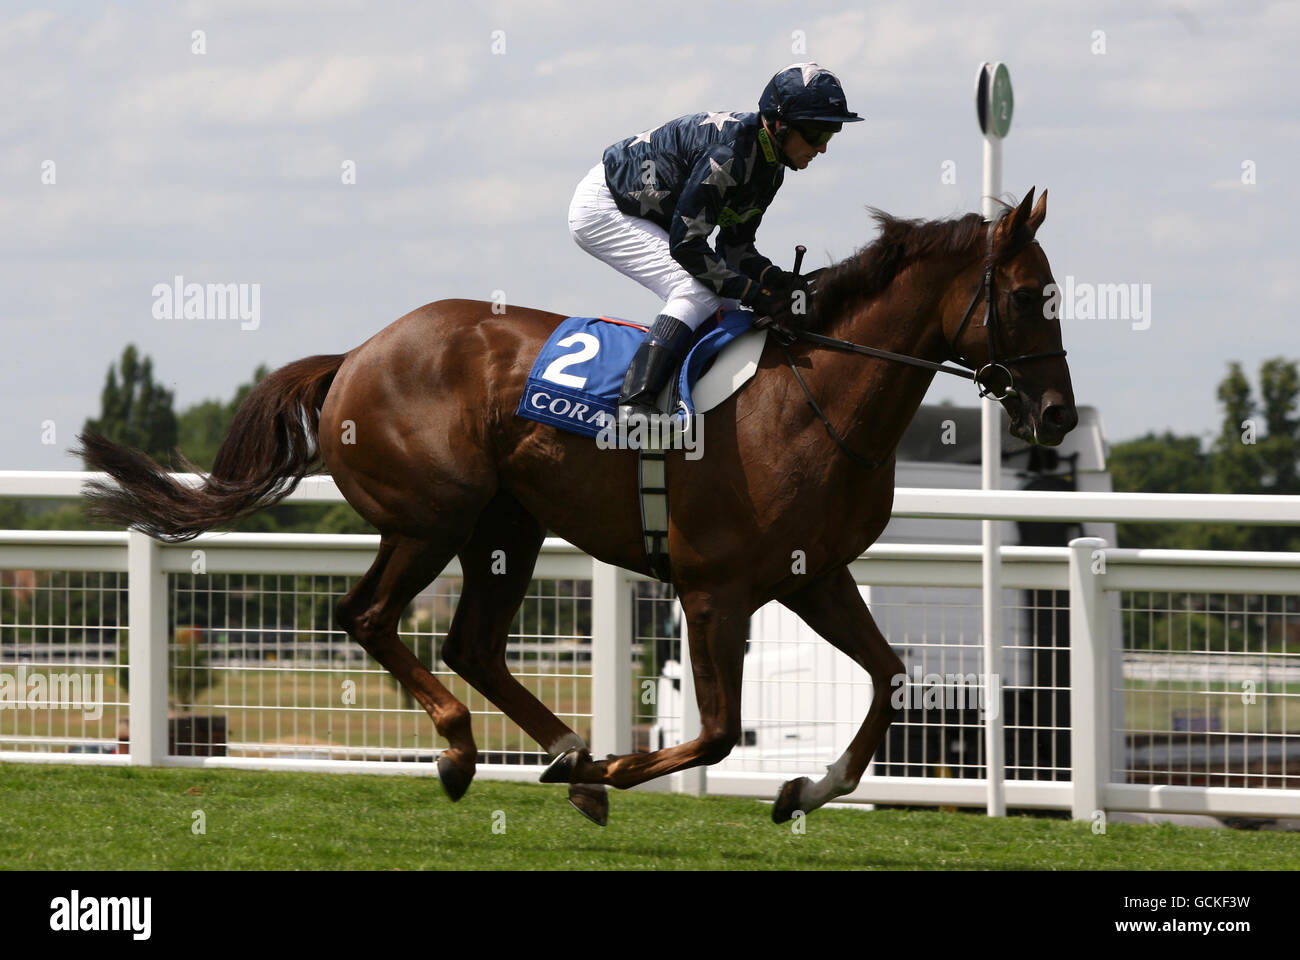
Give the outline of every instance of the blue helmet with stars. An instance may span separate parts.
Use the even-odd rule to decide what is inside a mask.
[[[782,121],[786,124],[798,122],[829,124],[841,124],[865,119],[847,109],[846,97],[839,81],[831,72],[815,63],[799,63],[787,67],[774,75],[765,88],[759,100],[759,112],[767,118]]]

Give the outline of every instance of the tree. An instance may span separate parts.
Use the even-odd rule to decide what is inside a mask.
[[[1258,456],[1264,470],[1265,483],[1269,485],[1271,494],[1294,495],[1300,492],[1300,477],[1297,472],[1297,466],[1300,461],[1300,418],[1296,417],[1297,399],[1300,395],[1300,374],[1295,363],[1280,357],[1268,359],[1262,366],[1260,373],[1260,391],[1263,404],[1263,420],[1268,434],[1259,444]]]
[[[238,387],[233,398],[227,402],[211,399],[194,404],[181,413],[179,419],[179,447],[188,459],[203,470],[210,470],[218,449],[228,432],[238,409],[248,394],[270,371],[265,365],[259,365],[254,372],[251,380]]]
[[[1300,463],[1300,422],[1295,415],[1300,394],[1300,375],[1296,363],[1279,357],[1266,361],[1260,368],[1260,402],[1258,406],[1239,363],[1232,363],[1216,390],[1222,411],[1221,427],[1207,455],[1201,452],[1198,438],[1149,435],[1112,448],[1110,467],[1116,490],[1170,493],[1200,492],[1293,495],[1300,491],[1297,468]],[[1141,594],[1125,595],[1125,607],[1170,611],[1126,620],[1126,643],[1138,649],[1203,650],[1291,650],[1297,646],[1285,626],[1298,607],[1293,597],[1248,594],[1231,600],[1228,595]],[[1121,524],[1118,533],[1124,546],[1263,551],[1295,551],[1300,545],[1296,528],[1206,523],[1169,525]]]
[[[173,408],[173,394],[154,381],[151,358],[147,356],[141,360],[134,345],[130,344],[125,348],[118,366],[110,366],[101,396],[100,418],[86,420],[82,430],[98,432],[114,442],[138,448],[162,464],[171,464],[178,437],[178,423]]]
[[[1125,492],[1193,493],[1209,492],[1212,481],[1212,459],[1201,450],[1201,439],[1192,435],[1176,435],[1168,431],[1161,435],[1149,433],[1134,440],[1113,445],[1108,463],[1115,490]],[[1185,524],[1140,524],[1118,524],[1117,537],[1122,546],[1151,548],[1182,549],[1196,548],[1199,532]]]
[[[1250,385],[1236,361],[1229,364],[1229,371],[1217,389],[1217,395],[1223,410],[1223,419],[1213,450],[1212,492],[1246,494],[1262,493],[1257,445],[1260,431]]]
[[[1300,421],[1295,416],[1300,388],[1300,373],[1295,362],[1278,356],[1262,363],[1259,377],[1262,406],[1254,401],[1249,384],[1237,363],[1231,363],[1227,377],[1219,384],[1218,395],[1225,413],[1214,449],[1213,491],[1219,493],[1293,495],[1300,493],[1297,466],[1300,462]],[[1209,548],[1263,551],[1290,551],[1300,546],[1300,532],[1292,527],[1209,525]]]
[[[1109,466],[1116,490],[1161,493],[1300,494],[1300,376],[1296,363],[1277,356],[1262,364],[1260,372],[1260,404],[1255,401],[1250,384],[1239,363],[1233,361],[1216,391],[1222,413],[1219,431],[1208,452],[1202,453],[1197,437],[1148,434],[1130,442],[1113,445]],[[1285,551],[1300,548],[1300,531],[1290,527],[1265,527],[1230,524],[1182,523],[1178,524],[1122,524],[1117,530],[1122,545],[1161,548]]]

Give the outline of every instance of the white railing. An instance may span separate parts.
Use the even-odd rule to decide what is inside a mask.
[[[932,519],[989,519],[1035,521],[1186,522],[1274,525],[1300,525],[1300,497],[1268,495],[1160,494],[909,488],[895,489],[893,516]],[[79,497],[86,483],[108,479],[104,473],[69,471],[0,471],[0,498],[69,499]],[[305,478],[285,503],[345,503],[331,476],[313,476]],[[202,482],[202,475],[173,474],[176,479],[195,486]]]
[[[1122,701],[1131,695],[1121,666],[1126,654],[1114,614],[1118,593],[1149,592],[1300,596],[1300,555],[1114,549],[1094,538],[1082,538],[1065,547],[1003,547],[1002,582],[1007,590],[1069,591],[1070,780],[1005,780],[1008,806],[1070,810],[1076,819],[1090,819],[1106,809],[1248,816],[1300,816],[1300,793],[1294,789],[1125,782],[1123,756],[1128,735],[1143,728],[1125,724]],[[45,750],[0,750],[0,761],[177,765],[429,774],[429,763],[302,756],[173,756],[168,749],[168,677],[174,645],[168,626],[169,577],[191,573],[197,551],[202,551],[205,573],[358,576],[370,566],[378,541],[372,536],[209,534],[182,545],[161,544],[138,532],[0,531],[0,571],[99,571],[125,574],[129,593],[129,751],[124,755],[50,753],[49,748],[77,740],[66,735],[35,738]],[[898,490],[894,515],[934,518],[1208,521],[1300,525],[1300,499],[1276,497],[1164,496],[920,490]],[[575,695],[571,714],[587,719],[593,751],[598,755],[631,751],[635,724],[632,584],[645,579],[587,556],[563,541],[548,538],[537,563],[535,579],[591,581],[590,669],[565,676],[591,683],[589,712]],[[851,566],[858,584],[884,586],[977,588],[981,585],[980,547],[876,545]],[[848,801],[984,806],[987,783],[983,778],[868,776]],[[806,770],[728,760],[715,767],[670,777],[664,787],[771,798],[782,781]],[[1300,787],[1300,759],[1289,762],[1285,750],[1300,740],[1300,696],[1284,685],[1279,693],[1265,689],[1264,726],[1249,733],[1284,748],[1281,770],[1269,780]],[[87,474],[0,473],[0,497],[75,497]],[[1292,675],[1300,656],[1284,649],[1241,659],[1252,670]],[[1144,655],[1144,676],[1160,675],[1161,657],[1209,663],[1226,655],[1207,649]],[[302,502],[337,502],[340,498],[328,479],[312,478],[293,497]],[[534,780],[536,766],[485,762],[479,776]],[[698,729],[691,696],[687,695],[681,729]],[[1204,691],[1186,691],[1186,697],[1225,697],[1209,680]],[[309,706],[292,709],[339,713],[338,707]],[[455,579],[460,573],[455,561],[442,576]]]

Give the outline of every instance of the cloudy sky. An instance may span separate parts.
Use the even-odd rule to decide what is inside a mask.
[[[150,355],[180,408],[208,397],[228,398],[259,362],[278,365],[309,354],[347,351],[414,306],[445,297],[489,298],[502,289],[509,302],[578,315],[599,313],[649,320],[659,307],[652,295],[580,250],[566,233],[571,191],[609,143],[679,115],[704,110],[752,110],[769,75],[790,62],[813,59],[836,71],[863,123],[848,127],[807,171],[789,175],[759,234],[759,249],[788,265],[796,242],[809,246],[808,268],[844,257],[873,236],[867,204],[909,217],[947,217],[980,208],[982,150],[973,105],[973,78],[982,60],[1006,61],[1015,87],[1014,125],[1005,146],[1004,191],[1049,187],[1049,215],[1039,237],[1061,282],[1150,285],[1149,319],[1069,319],[1062,324],[1078,401],[1099,407],[1112,442],[1157,429],[1208,435],[1218,422],[1213,388],[1233,358],[1253,377],[1264,357],[1300,357],[1300,268],[1298,3],[891,3],[505,2],[403,4],[250,2],[0,4],[0,66],[6,105],[0,160],[0,305],[4,334],[0,468],[77,469],[65,452],[86,417],[96,415],[105,371],[129,341]],[[156,317],[154,287],[180,275],[188,282],[260,284],[260,322]],[[936,384],[929,398],[974,402],[956,381]]]

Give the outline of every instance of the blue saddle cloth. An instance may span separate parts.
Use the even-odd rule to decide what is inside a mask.
[[[544,344],[530,372],[516,415],[593,438],[608,424],[616,422],[616,404],[629,364],[649,329],[645,326],[606,317],[569,317],[560,324]],[[754,313],[745,310],[719,311],[696,331],[696,337],[676,377],[674,414],[682,418],[695,415],[691,388],[720,350],[752,327]]]

